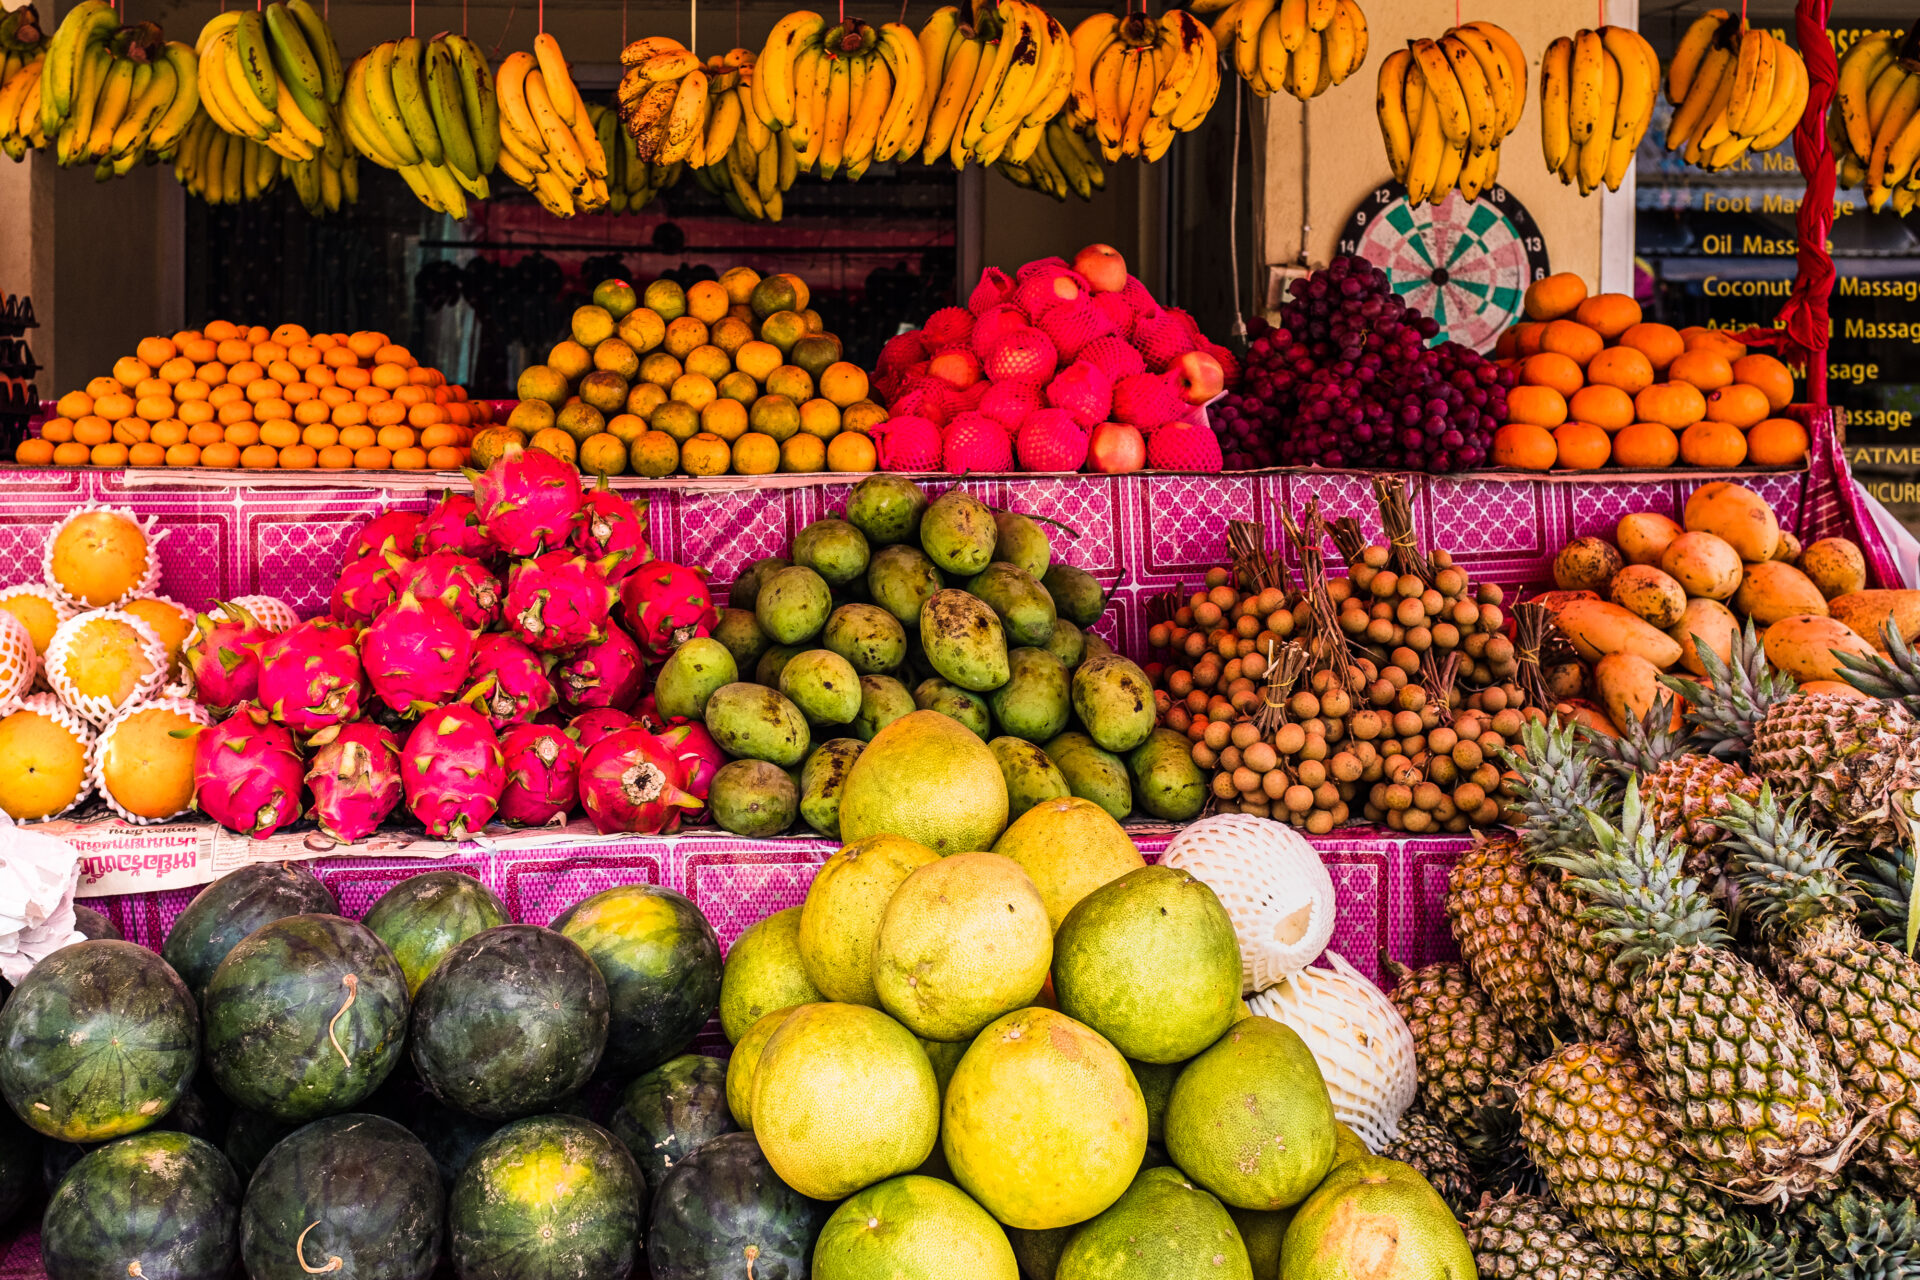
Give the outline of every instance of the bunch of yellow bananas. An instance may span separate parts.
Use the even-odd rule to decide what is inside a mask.
[[[1657,54],[1639,32],[1621,26],[1605,26],[1552,41],[1543,55],[1540,83],[1543,151],[1549,171],[1557,173],[1564,184],[1577,183],[1583,197],[1603,184],[1617,191],[1651,120],[1661,74]]]
[[[114,10],[97,0],[77,5],[45,44],[45,56],[16,73],[0,93],[0,109],[11,113],[0,127],[9,154],[24,154],[30,135],[51,141],[59,164],[93,163],[100,180],[123,174],[145,158],[170,156],[198,107],[193,51],[178,43],[165,41],[159,28],[150,22],[120,29]]]
[[[42,128],[40,105],[45,58],[36,57],[11,73],[0,85],[0,151],[17,161],[23,159],[28,150],[45,148],[47,140]]]
[[[1920,191],[1920,38],[1879,31],[1856,40],[1840,60],[1838,81],[1828,120],[1828,135],[1839,164],[1839,182],[1846,187],[1865,187],[1870,208],[1877,213],[1890,205],[1902,216],[1911,210]],[[4,126],[4,103],[0,98],[0,126]]]
[[[281,169],[309,214],[318,218],[338,211],[343,204],[357,203],[359,192],[358,157],[348,146],[337,129],[329,133],[327,146],[310,161],[282,161]]]
[[[942,14],[957,15],[951,7],[941,10],[919,36],[900,22],[886,22],[877,27],[853,18],[831,26],[812,11],[792,11],[774,26],[747,80],[749,112],[767,129],[781,135],[799,169],[828,179],[840,174],[857,181],[873,163],[886,163],[913,153],[925,138],[936,86],[931,58],[944,55],[958,18],[943,26]],[[776,167],[784,174],[789,169],[784,149],[775,149]],[[756,197],[767,185],[757,172],[752,183]],[[738,179],[728,184],[739,192]],[[928,32],[940,31],[937,42]]]
[[[31,4],[0,15],[0,86],[3,86],[29,63],[42,57],[45,53],[43,35],[38,24],[37,12]]]
[[[1105,169],[1097,149],[1082,132],[1069,126],[1064,113],[1048,121],[1039,144],[1024,163],[1003,158],[995,166],[1001,174],[1019,186],[1041,191],[1062,202],[1071,191],[1085,201],[1091,199],[1094,190],[1104,190],[1106,179]]]
[[[748,67],[739,70],[738,83],[728,90],[738,109],[723,102],[715,111],[704,146],[707,164],[692,171],[702,188],[721,198],[738,218],[750,221],[778,221],[784,216],[784,193],[792,186],[800,169],[800,153],[790,130],[771,130],[760,118],[754,106],[752,84],[756,69]]]
[[[614,214],[637,213],[663,191],[673,186],[681,175],[682,165],[653,165],[639,157],[635,141],[623,128],[617,108],[591,102],[587,107],[598,139],[608,162],[609,212]]]
[[[499,168],[558,217],[599,210],[609,206],[608,158],[556,40],[544,31],[534,39],[534,53],[516,52],[502,61],[495,84],[498,107]]]
[[[331,107],[338,102],[344,85],[340,55],[329,26],[307,0],[276,0],[259,11],[234,10],[217,15],[202,28],[195,47],[198,58],[198,89],[202,103],[216,125],[230,133],[262,143],[287,160],[310,160],[326,146],[327,135],[338,128]]]
[[[467,197],[485,198],[489,193],[488,176],[498,163],[503,167],[501,116],[487,59],[476,43],[465,36],[442,33],[425,42],[414,36],[373,46],[347,69],[339,111],[353,150],[381,166],[398,172],[424,205],[458,219],[467,215]]]
[[[1478,20],[1450,29],[1439,40],[1415,39],[1383,60],[1378,75],[1377,112],[1393,174],[1406,187],[1410,202],[1442,203],[1456,188],[1469,202],[1494,183],[1498,170],[1500,144],[1518,123],[1526,103],[1526,57],[1515,39],[1500,26]]]
[[[945,154],[957,170],[970,159],[987,166],[1004,157],[1024,164],[1039,146],[1046,124],[1072,101],[1076,71],[1075,40],[1056,19],[1025,0],[975,0],[972,25],[961,23],[959,9],[950,5],[937,10],[919,36],[924,65],[927,122],[921,148],[924,163]]]
[[[1159,160],[1177,134],[1199,126],[1221,88],[1217,46],[1213,32],[1186,10],[1168,9],[1157,21],[1140,13],[1121,18],[1101,13],[1082,22],[1073,32],[1072,106],[1068,121],[1078,128],[1093,123],[1103,156],[1110,162],[1123,156]]]
[[[191,194],[213,205],[232,204],[259,199],[275,186],[281,174],[283,158],[262,144],[218,126],[206,111],[196,114],[180,141],[173,163],[175,179]]]
[[[1674,108],[1665,143],[1669,152],[1683,150],[1686,162],[1713,171],[1725,169],[1750,153],[1769,151],[1791,135],[1805,109],[1811,87],[1801,56],[1783,41],[1717,8],[1694,20],[1676,48],[1668,68],[1667,95]]]
[[[1304,102],[1339,84],[1364,63],[1369,43],[1368,22],[1355,0],[1234,0],[1224,5],[1217,0],[1205,0],[1192,6],[1194,13],[1220,12],[1211,29],[1221,49],[1231,48],[1235,70],[1261,98],[1283,89]]]
[[[686,162],[697,168],[707,163],[705,143],[711,121],[738,80],[738,67],[754,58],[750,50],[735,50],[710,65],[671,37],[646,37],[628,44],[620,56],[626,69],[615,95],[626,130],[636,140],[638,156],[650,163],[665,165]]]

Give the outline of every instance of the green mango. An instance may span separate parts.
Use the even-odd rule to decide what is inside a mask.
[[[902,544],[883,547],[870,561],[867,583],[873,602],[888,611],[908,630],[917,629],[923,603],[944,586],[944,579],[931,559],[915,547]]]
[[[918,485],[897,475],[877,473],[865,478],[852,489],[847,498],[846,520],[864,534],[870,544],[880,546],[911,542],[917,538],[929,500]]]
[[[774,689],[778,689],[782,672],[789,661],[803,650],[797,646],[773,644],[769,646],[762,654],[755,666],[753,682]]]
[[[993,691],[988,700],[996,721],[1005,733],[1034,742],[1046,741],[1065,729],[1071,714],[1071,676],[1067,668],[1051,653],[1042,648],[1022,647],[1009,653],[1010,676],[1006,684]]]
[[[654,689],[656,704],[662,716],[701,719],[712,693],[723,686],[738,682],[739,675],[735,657],[725,644],[711,637],[695,637],[682,644],[664,662],[656,679]]]
[[[752,611],[755,607],[759,591],[765,579],[774,573],[789,566],[791,562],[784,557],[772,556],[755,560],[730,586],[728,603],[731,607]]]
[[[831,611],[831,592],[825,580],[812,569],[797,565],[775,571],[764,580],[755,602],[755,613],[760,626],[772,640],[780,644],[801,645],[811,640],[820,633]]]
[[[1006,683],[1010,673],[1005,634],[999,618],[983,601],[961,590],[950,588],[937,592],[922,606],[919,637],[928,660],[941,677],[974,692],[986,692]]]
[[[1037,581],[1046,573],[1052,560],[1049,536],[1038,522],[1023,513],[997,510],[994,514],[997,533],[995,558],[1016,564]]]
[[[1086,654],[1086,637],[1079,627],[1065,618],[1056,617],[1052,632],[1044,646],[1071,671],[1079,666]]]
[[[1072,708],[1094,741],[1104,749],[1115,753],[1126,752],[1142,744],[1155,728],[1157,709],[1151,681],[1140,667],[1122,656],[1108,654],[1086,659],[1072,676]]]
[[[923,517],[919,534],[922,547],[936,566],[949,573],[968,575],[980,572],[993,560],[998,534],[992,511],[977,499],[960,489],[952,489],[934,501]]]
[[[861,578],[867,570],[871,552],[868,541],[858,528],[844,520],[828,517],[813,522],[801,530],[794,538],[791,552],[794,563],[811,568],[836,589]]]
[[[1071,793],[1064,776],[1042,748],[1030,741],[1015,736],[999,736],[987,743],[1003,771],[1009,799],[1009,822],[1013,821],[1033,807],[1048,800],[1066,797]]]
[[[860,678],[861,694],[861,709],[853,724],[854,731],[863,741],[870,741],[880,729],[917,709],[917,704],[912,694],[901,681],[889,675],[865,675]]]
[[[783,668],[780,675],[780,691],[798,706],[811,725],[837,725],[849,723],[859,714],[861,696],[858,674],[846,659],[826,649],[809,649],[795,655]]]
[[[751,608],[746,609],[727,607],[720,610],[720,616],[712,631],[712,636],[731,652],[738,670],[751,671],[772,642],[761,628]]]
[[[906,631],[897,619],[885,609],[871,604],[854,603],[841,606],[830,616],[826,625],[823,642],[826,647],[847,660],[861,675],[891,672],[905,661],[907,645]]]
[[[1124,762],[1120,757],[1101,748],[1085,733],[1070,730],[1050,740],[1042,747],[1059,769],[1073,795],[1098,805],[1117,821],[1125,821],[1132,812],[1131,784]]]
[[[821,744],[809,755],[802,769],[799,806],[799,816],[820,834],[837,839],[839,835],[839,800],[848,772],[866,744],[858,738],[836,738]]]
[[[1185,822],[1197,816],[1206,803],[1209,791],[1207,778],[1192,758],[1192,744],[1185,734],[1166,728],[1158,728],[1126,757],[1139,807],[1150,816],[1168,821]]]
[[[804,758],[812,735],[802,711],[781,692],[758,684],[736,683],[721,687],[708,700],[703,723],[721,748],[733,756],[763,760],[784,768],[795,766]]]
[[[921,682],[914,691],[915,709],[936,711],[954,719],[972,731],[984,741],[991,732],[992,724],[987,702],[978,695],[936,676]]]
[[[1107,602],[1107,592],[1091,574],[1072,566],[1057,564],[1048,567],[1041,580],[1054,600],[1058,614],[1083,628],[1091,626],[1103,613]]]
[[[1052,599],[1038,581],[1017,565],[1003,561],[996,561],[966,584],[966,589],[987,604],[1001,620],[1010,641],[1017,645],[1036,646],[1045,644],[1051,639],[1057,615]]]
[[[730,762],[717,771],[710,783],[708,803],[717,824],[731,833],[752,838],[762,838],[778,835],[792,825],[798,809],[799,791],[790,775],[775,765],[757,759],[739,759]]]

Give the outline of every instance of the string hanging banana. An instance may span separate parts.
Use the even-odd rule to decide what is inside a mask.
[[[1904,217],[1920,193],[1920,86],[1920,33],[1910,32],[1903,37],[1883,30],[1856,38],[1840,59],[1837,85],[1828,116],[1828,136],[1837,160],[1839,184],[1849,188],[1864,188],[1869,208],[1875,212],[1890,208]],[[0,99],[0,123],[4,123],[4,101]]]
[[[277,0],[258,11],[232,9],[206,22],[196,41],[197,88],[206,112],[220,129],[263,144],[286,160],[312,161],[326,147],[328,134],[338,129],[333,109],[341,95],[345,79],[337,44],[325,19],[305,0]]]
[[[1204,0],[1191,6],[1194,13],[1218,13],[1211,30],[1219,48],[1231,57],[1235,71],[1261,98],[1283,90],[1306,102],[1345,80],[1366,61],[1370,33],[1365,15],[1353,0]]]
[[[1497,180],[1501,144],[1521,119],[1527,98],[1527,60],[1517,41],[1497,24],[1478,20],[1449,29],[1438,39],[1414,39],[1382,60],[1378,73],[1376,110],[1389,162],[1411,203],[1441,203],[1455,190],[1472,202]]]
[[[1542,144],[1548,170],[1586,196],[1602,185],[1617,192],[1650,125],[1662,74],[1657,55],[1645,38],[1631,28],[1605,26],[1553,40],[1543,55],[1540,84]]]
[[[747,113],[792,149],[797,170],[858,181],[872,165],[904,158],[923,146],[934,101],[929,53],[943,54],[959,25],[955,8],[938,12],[920,34],[896,21],[876,26],[853,18],[831,25],[812,11],[794,11],[778,21],[745,80]],[[737,174],[728,183],[747,210],[742,216],[758,218]],[[1022,21],[1051,20],[1023,0],[1014,0],[1024,10]],[[1050,35],[1044,31],[1028,43],[1033,54]],[[750,184],[763,207],[766,182]]]
[[[231,133],[218,126],[207,112],[197,114],[183,135],[173,161],[174,176],[189,193],[212,205],[228,205],[261,199],[278,184],[285,161],[280,155],[252,139]]]
[[[1092,127],[1102,155],[1109,162],[1125,157],[1160,160],[1177,134],[1197,128],[1210,109],[1220,89],[1219,48],[1213,31],[1186,10],[1167,10],[1157,21],[1143,14],[1098,14],[1082,22],[1072,34],[1072,93],[1067,122],[1074,129]]]
[[[1665,87],[1673,112],[1665,140],[1667,151],[1680,153],[1686,162],[1710,171],[1724,170],[1779,145],[1790,136],[1805,111],[1811,84],[1799,53],[1766,30],[1749,26],[1723,9],[1713,9],[1695,20],[1683,35],[1669,63]],[[1576,46],[1571,75],[1580,76],[1579,50]]]

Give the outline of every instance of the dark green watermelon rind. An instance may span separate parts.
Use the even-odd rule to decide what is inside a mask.
[[[410,995],[417,994],[418,988],[451,947],[482,930],[509,923],[509,916],[497,896],[480,881],[464,873],[443,870],[423,873],[400,882],[373,904],[362,922],[389,946],[407,978]]]
[[[228,952],[251,933],[274,920],[297,914],[339,914],[337,899],[306,866],[296,863],[261,863],[239,868],[204,888],[173,923],[160,953],[179,973],[197,999]]]
[[[648,1070],[682,1053],[717,1009],[724,966],[717,935],[696,904],[679,893],[654,886],[635,885],[606,890],[573,906],[551,926],[580,944],[600,967],[610,992],[611,1015],[604,1069],[621,1074]],[[582,917],[621,895],[643,895],[671,908],[671,923],[631,934],[583,921]]]
[[[184,981],[152,951],[124,941],[94,940],[62,948],[37,965],[0,1011],[0,1092],[17,1115],[38,1132],[63,1142],[98,1142],[147,1129],[169,1112],[187,1091],[199,1059],[199,1016]]]
[[[411,1047],[413,1065],[434,1094],[449,1105],[478,1117],[507,1120],[545,1110],[588,1083],[604,1049],[608,1016],[607,987],[596,966],[577,944],[550,930],[528,925],[510,925],[484,931],[454,946],[421,988],[413,1013]]]
[[[429,1280],[438,1261],[443,1237],[444,1193],[434,1160],[413,1133],[392,1120],[361,1112],[323,1118],[299,1129],[276,1145],[260,1164],[247,1187],[241,1214],[240,1249],[250,1280],[300,1280],[339,1257],[339,1275],[387,1280]]]
[[[663,1181],[656,1196],[648,1228],[646,1253],[654,1280],[718,1280],[749,1275],[746,1260],[751,1249],[754,1280],[801,1280],[809,1274],[815,1241],[833,1205],[805,1197],[778,1178],[751,1133],[733,1133],[716,1138],[673,1169]]]
[[[404,976],[386,946],[359,924],[335,916],[299,914],[264,925],[231,951],[209,983],[204,997],[207,1059],[220,1088],[238,1105],[288,1123],[300,1123],[352,1108],[378,1088],[399,1060],[404,1047],[409,1012]]]
[[[244,1109],[236,1109],[228,1125],[222,1149],[244,1184],[250,1181],[253,1173],[272,1148],[300,1126],[285,1123],[265,1114]]]
[[[627,1148],[605,1130],[579,1117],[552,1115],[527,1118],[506,1126],[480,1147],[454,1186],[449,1202],[451,1257],[459,1280],[612,1280],[632,1274],[641,1252],[643,1180]],[[516,1186],[516,1180],[530,1181],[539,1170],[556,1176],[538,1187]]]
[[[657,1192],[668,1171],[719,1136],[738,1130],[725,1101],[726,1063],[716,1058],[686,1053],[637,1078],[623,1094],[610,1122],[611,1131],[630,1149],[652,1191]]]
[[[112,1142],[84,1157],[68,1174],[50,1200],[42,1222],[41,1252],[48,1280],[115,1280],[136,1275],[151,1280],[227,1280],[236,1260],[241,1187],[231,1167],[216,1148],[196,1137],[171,1131],[155,1131]]]

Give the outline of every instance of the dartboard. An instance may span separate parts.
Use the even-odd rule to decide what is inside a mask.
[[[1401,186],[1389,183],[1369,194],[1350,218],[1339,240],[1339,253],[1364,257],[1386,271],[1396,294],[1416,311],[1435,317],[1442,336],[1482,352],[1490,349],[1501,331],[1522,317],[1523,294],[1529,283],[1550,273],[1545,240],[1526,208],[1506,189],[1493,185],[1472,203],[1454,191],[1439,205],[1410,205]]]

